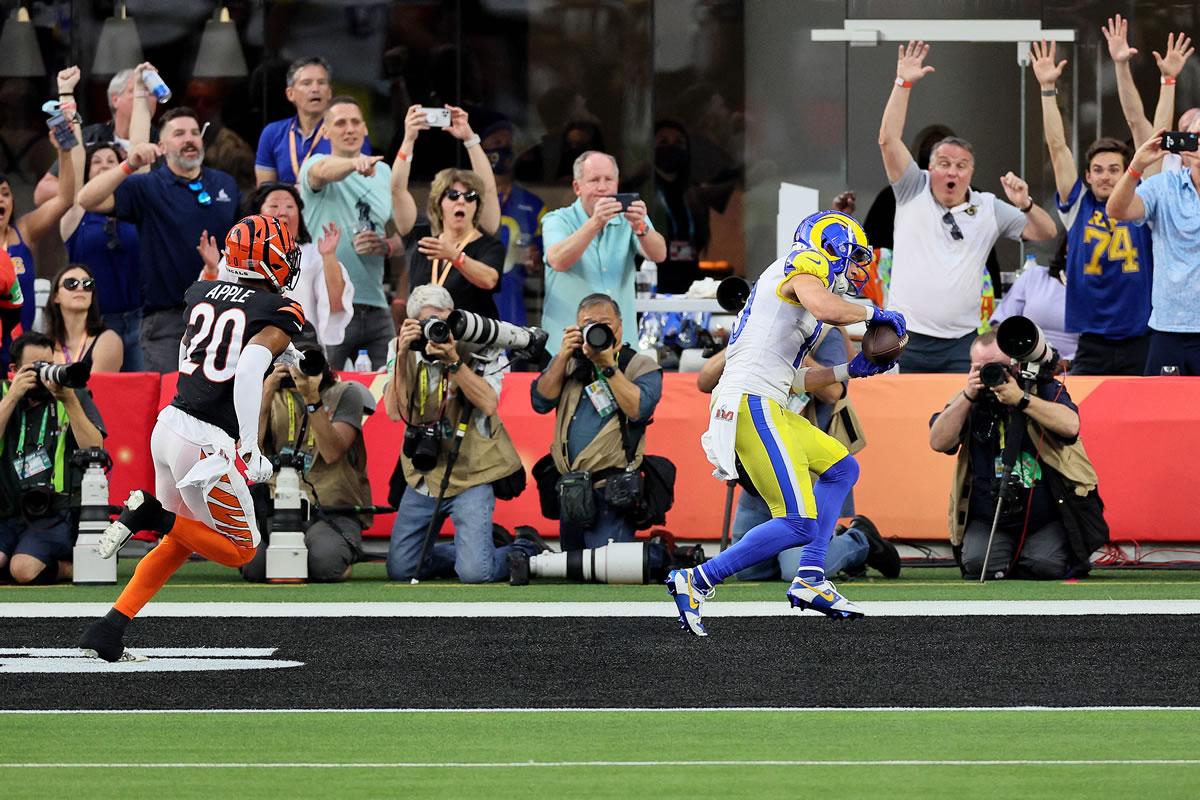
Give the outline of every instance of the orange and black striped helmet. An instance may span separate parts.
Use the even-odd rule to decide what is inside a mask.
[[[242,218],[228,232],[225,242],[225,256],[227,269],[239,278],[244,278],[265,280],[279,292],[293,288],[299,275],[300,250],[292,233],[280,218],[259,214]]]

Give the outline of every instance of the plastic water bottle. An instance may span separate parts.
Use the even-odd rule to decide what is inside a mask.
[[[367,349],[360,349],[354,362],[354,371],[359,372],[372,372],[372,363],[369,355]]]
[[[1021,271],[1023,273],[1031,270],[1037,267],[1038,263],[1036,255],[1032,253],[1026,254],[1023,267]]]
[[[644,286],[649,297],[655,297],[657,289],[657,263],[652,261],[646,260],[642,264],[635,282]]]

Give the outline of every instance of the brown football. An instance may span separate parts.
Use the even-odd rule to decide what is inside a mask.
[[[897,360],[907,344],[908,338],[907,334],[902,338],[897,335],[894,328],[889,324],[876,324],[868,327],[862,339],[862,352],[867,359],[874,364],[882,366]]]

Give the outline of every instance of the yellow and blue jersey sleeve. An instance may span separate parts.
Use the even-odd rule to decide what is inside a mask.
[[[776,288],[776,295],[789,303],[796,304],[782,293],[782,289],[787,282],[797,275],[811,275],[819,279],[826,288],[831,286],[833,279],[832,267],[828,259],[818,252],[811,249],[799,249],[791,251],[785,260],[783,276]]]

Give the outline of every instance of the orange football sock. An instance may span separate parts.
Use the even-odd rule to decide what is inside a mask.
[[[114,605],[115,609],[131,619],[145,606],[175,572],[189,557],[191,550],[172,536],[168,535],[139,562],[132,577]]]
[[[255,553],[255,548],[249,544],[249,533],[247,529],[247,546],[240,546],[228,537],[219,533],[201,522],[178,515],[169,535],[176,538],[186,547],[210,560],[228,567],[239,567],[250,561]]]

